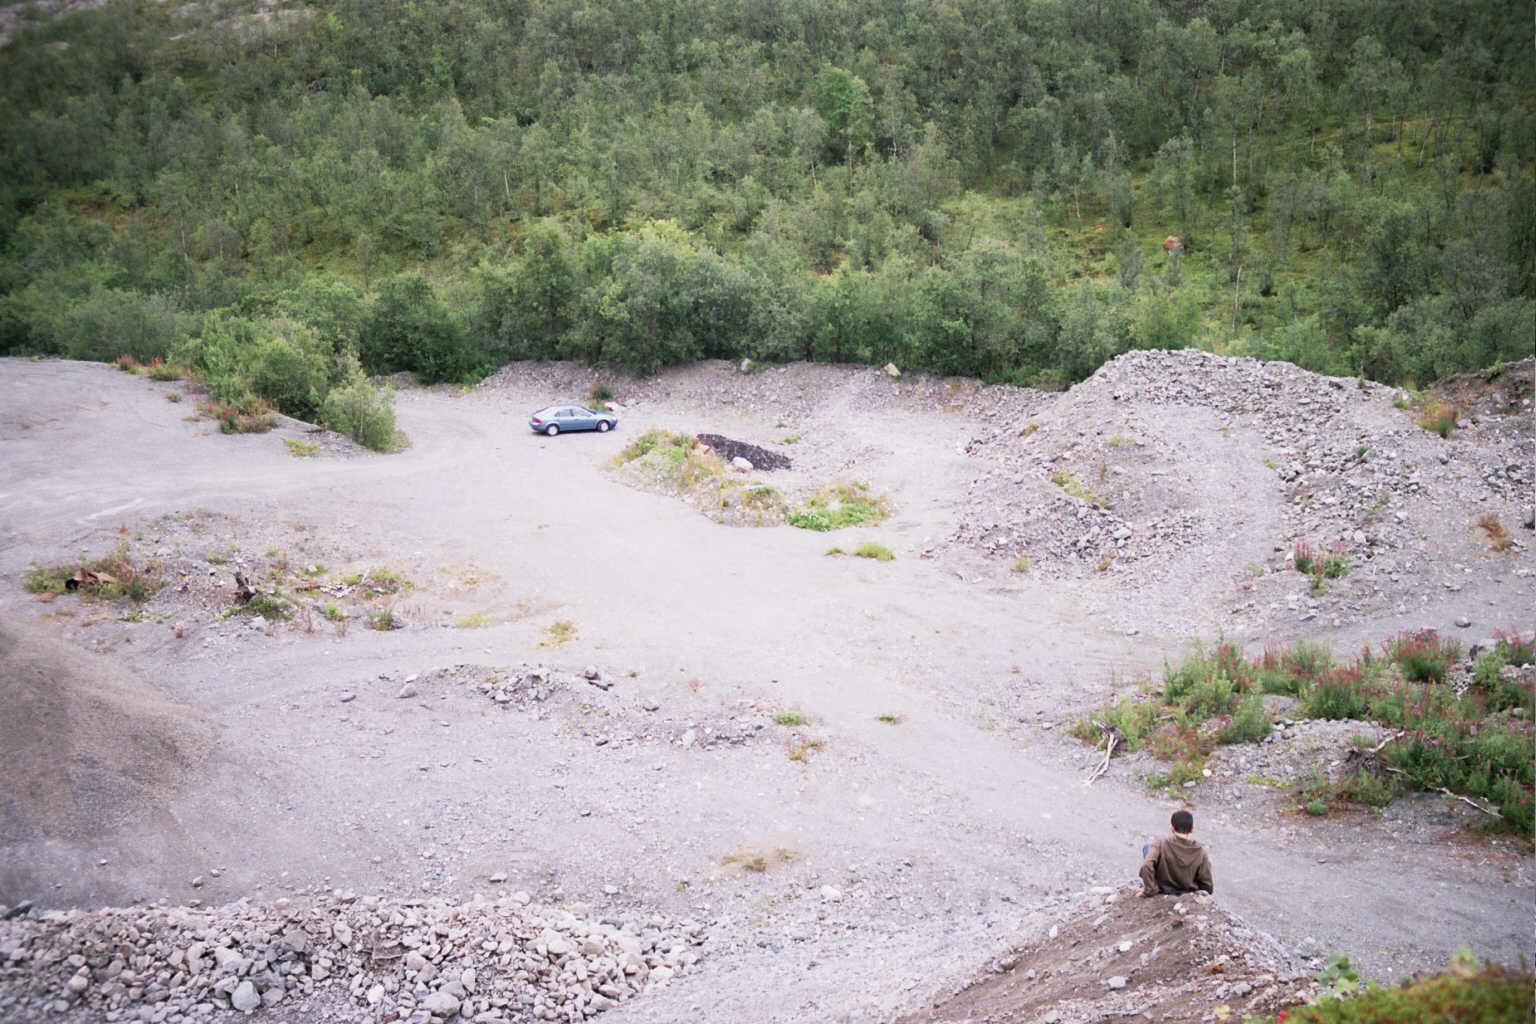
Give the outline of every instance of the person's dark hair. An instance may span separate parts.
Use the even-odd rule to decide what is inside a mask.
[[[1186,810],[1180,810],[1173,813],[1171,819],[1171,824],[1174,831],[1179,834],[1186,835],[1193,831],[1194,823],[1193,815]]]

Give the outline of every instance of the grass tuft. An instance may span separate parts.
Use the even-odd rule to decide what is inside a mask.
[[[889,548],[882,544],[874,542],[865,542],[856,547],[852,553],[856,557],[881,561],[891,561],[895,559],[895,555]]]
[[[298,458],[311,458],[319,455],[320,447],[318,443],[299,439],[285,438],[284,443],[289,453]]]

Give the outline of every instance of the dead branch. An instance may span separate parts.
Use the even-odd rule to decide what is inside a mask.
[[[1117,730],[1100,724],[1101,731],[1105,734],[1105,754],[1103,762],[1095,768],[1086,781],[1085,785],[1091,785],[1108,771],[1114,751],[1123,738]]]

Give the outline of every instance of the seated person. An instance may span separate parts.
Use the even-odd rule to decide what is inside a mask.
[[[1193,837],[1194,822],[1192,814],[1184,809],[1172,814],[1170,836],[1160,839],[1144,849],[1145,858],[1139,870],[1142,888],[1138,896],[1176,895],[1202,891],[1209,894],[1214,892],[1210,860],[1204,848]]]

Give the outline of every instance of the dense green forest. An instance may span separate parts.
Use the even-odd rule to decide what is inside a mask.
[[[360,371],[414,370],[427,379],[467,379],[511,358],[569,358],[642,371],[698,358],[859,361],[1047,385],[1078,379],[1127,348],[1193,346],[1287,360],[1328,372],[1415,381],[1530,354],[1536,342],[1536,56],[1530,5],[1496,0],[450,0],[441,3],[321,0],[258,13],[248,4],[113,3],[95,11],[32,21],[0,52],[0,351],[175,359],[198,368],[233,398],[246,389],[306,416]]]

